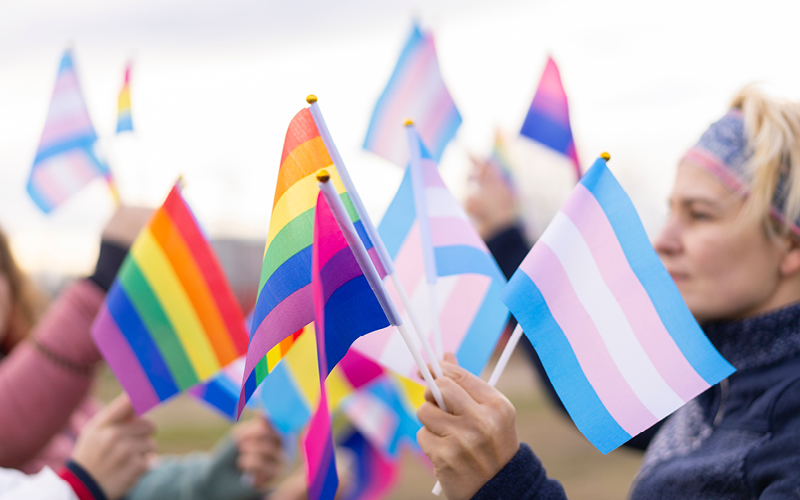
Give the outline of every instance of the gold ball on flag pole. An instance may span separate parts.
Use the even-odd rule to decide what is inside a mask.
[[[330,176],[327,170],[322,169],[318,171],[316,177],[319,182],[326,183],[330,180]]]
[[[316,102],[318,100],[316,95],[311,94],[306,97],[306,100],[308,104],[312,104]]]
[[[608,152],[604,152],[600,154],[600,157],[604,159],[607,163],[609,161],[611,157],[609,153]]]
[[[415,125],[412,119],[406,119],[404,123],[404,124],[406,127]]]

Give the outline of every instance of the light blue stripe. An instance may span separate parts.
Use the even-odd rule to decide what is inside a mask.
[[[500,293],[505,284],[503,280],[493,280],[474,320],[466,334],[456,354],[459,364],[475,375],[480,375],[494,349],[507,322],[509,313],[507,308],[500,300]]]
[[[38,151],[34,161],[34,166],[47,158],[76,149],[83,149],[100,171],[105,173],[104,167],[96,158],[93,152],[93,146],[97,139],[92,130],[92,134],[83,135],[64,142],[58,142]]]
[[[433,150],[434,158],[438,163],[446,147],[455,135],[462,122],[462,118],[458,110],[453,102],[451,114],[450,115],[445,122],[446,126],[439,129],[439,133],[436,140],[436,144],[430,145]]]
[[[436,247],[435,252],[438,275],[441,277],[467,273],[482,274],[490,277],[494,279],[505,281],[501,271],[498,266],[493,257],[487,253],[474,247],[465,245],[453,245],[449,246]]]
[[[385,108],[391,105],[399,86],[406,77],[409,65],[413,62],[413,57],[418,57],[419,49],[422,45],[424,41],[423,36],[417,25],[414,25],[410,36],[400,56],[387,85],[377,102],[373,112],[363,146],[364,149],[371,150],[377,135],[381,133],[383,117],[385,113]]]
[[[260,397],[269,414],[271,422],[283,433],[299,432],[305,426],[311,415],[306,403],[301,397],[295,383],[289,375],[284,362],[280,362],[261,384]]]
[[[577,427],[595,447],[605,454],[611,451],[630,439],[631,435],[624,431],[608,412],[585,376],[564,333],[551,314],[539,289],[523,271],[517,270],[501,293],[501,298],[519,322],[535,349],[558,395]]]
[[[118,119],[116,132],[118,133],[126,131],[133,131],[132,117],[131,113],[123,113],[119,114]]]
[[[416,217],[410,171],[407,167],[402,181],[394,198],[385,213],[379,225],[378,230],[390,257],[395,260],[412,227]]]
[[[632,269],[647,292],[662,322],[687,360],[707,383],[714,385],[736,371],[716,350],[704,334],[681,297],[680,293],[658,257],[649,240],[632,203],[628,196],[608,169],[604,160],[598,159],[580,181],[596,198],[609,220],[622,247],[624,253]]]

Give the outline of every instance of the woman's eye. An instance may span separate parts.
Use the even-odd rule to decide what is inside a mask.
[[[713,218],[712,214],[708,213],[709,212],[697,211],[690,211],[690,217],[694,220],[709,220]]]

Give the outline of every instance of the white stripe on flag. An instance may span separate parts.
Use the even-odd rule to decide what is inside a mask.
[[[429,217],[456,217],[465,218],[464,211],[446,188],[438,187],[427,187],[425,190],[428,213]]]
[[[540,238],[554,253],[561,263],[581,303],[596,326],[612,358],[626,381],[639,399],[657,418],[661,419],[685,403],[669,386],[660,375],[636,337],[622,309],[605,283],[588,246],[571,220],[559,211],[550,225]]]

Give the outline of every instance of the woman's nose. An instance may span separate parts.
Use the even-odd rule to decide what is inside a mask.
[[[669,255],[673,255],[680,252],[682,249],[680,224],[675,220],[674,216],[670,216],[653,244],[655,249],[658,254]]]

